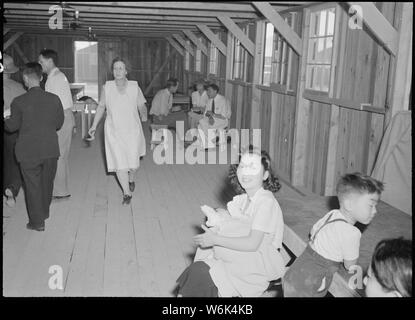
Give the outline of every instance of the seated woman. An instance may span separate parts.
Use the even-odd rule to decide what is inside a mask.
[[[199,132],[200,139],[199,141],[200,145],[203,149],[215,147],[216,134],[217,130],[223,129],[228,126],[231,115],[231,108],[229,103],[227,99],[223,96],[219,94],[219,87],[215,84],[209,84],[207,87],[207,94],[209,98],[203,118],[199,122],[198,128]]]
[[[217,225],[213,228],[202,227],[205,233],[195,236],[194,240],[201,247],[196,254],[195,261],[178,277],[178,297],[260,297],[268,287],[271,281],[282,277],[285,269],[283,258],[279,251],[282,246],[283,231],[284,225],[282,213],[279,205],[273,194],[280,189],[279,181],[273,174],[270,166],[271,162],[269,155],[264,151],[260,152],[251,150],[243,154],[238,165],[232,165],[229,176],[238,193],[228,204],[228,212],[222,209],[219,215],[223,215],[223,219],[218,218],[216,223],[211,219],[209,211],[214,210],[203,207],[204,212],[208,215],[208,225]]]
[[[374,251],[367,275],[364,279],[365,287],[365,292],[367,297],[412,297],[412,240],[399,239],[393,239],[383,240],[378,243]]]
[[[206,92],[203,80],[198,80],[196,83],[196,91],[193,92],[191,96],[192,100],[192,107],[191,111],[188,113],[189,121],[189,127],[192,128],[197,128],[199,122],[203,117],[208,99],[209,99]]]
[[[163,116],[167,116],[172,108],[173,100],[173,93],[177,92],[178,86],[178,80],[174,78],[169,78],[167,82],[166,88],[159,90],[154,97],[151,104],[151,108],[149,114],[157,116],[160,121],[163,119]]]

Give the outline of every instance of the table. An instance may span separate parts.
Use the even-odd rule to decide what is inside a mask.
[[[283,212],[285,225],[283,243],[298,257],[306,247],[309,232],[314,223],[323,216],[331,209],[335,208],[328,204],[333,201],[333,197],[306,196],[301,198],[279,198],[277,193],[277,199]],[[381,201],[377,207],[378,212],[374,219],[365,229],[362,234],[360,248],[360,254],[357,264],[362,267],[363,275],[365,274],[370,263],[373,251],[378,242],[387,238],[397,238],[402,236],[407,239],[412,239],[412,221],[411,216]],[[364,295],[364,288],[354,289],[350,288],[348,284],[350,279],[356,272],[350,274],[343,268],[334,275],[332,284],[329,290],[331,294],[337,297],[359,297]]]

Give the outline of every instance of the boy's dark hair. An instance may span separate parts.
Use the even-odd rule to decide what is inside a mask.
[[[264,172],[267,171],[269,172],[269,176],[263,183],[263,188],[270,191],[274,193],[278,191],[281,187],[278,178],[275,176],[271,167],[271,160],[269,154],[263,149],[260,153],[254,149],[252,145],[250,145],[248,151],[250,153],[255,153],[261,156],[261,162],[264,169]],[[237,175],[238,164],[232,164],[229,169],[228,178],[236,193],[239,194],[245,193],[244,188],[240,184]],[[243,153],[242,153],[239,158],[240,159]]]
[[[176,78],[169,78],[167,81],[166,87],[169,88],[177,86],[178,82],[178,79]]]
[[[336,190],[338,198],[341,201],[345,195],[352,193],[361,193],[359,194],[367,193],[371,194],[374,193],[381,194],[384,188],[383,183],[369,176],[357,172],[355,173],[347,174],[341,177],[337,184]]]
[[[52,59],[55,65],[55,67],[58,63],[58,56],[57,52],[51,49],[43,49],[40,53],[44,58],[48,59]]]
[[[206,87],[206,89],[211,88],[217,92],[218,94],[219,92],[219,88],[216,84],[212,83],[208,84]]]
[[[385,291],[397,291],[404,297],[412,297],[412,241],[401,238],[396,239],[386,239],[379,242],[376,247],[372,256],[371,267],[373,275]]]
[[[25,75],[30,78],[40,81],[42,78],[42,66],[37,62],[30,62],[26,64],[25,65],[22,74]]]

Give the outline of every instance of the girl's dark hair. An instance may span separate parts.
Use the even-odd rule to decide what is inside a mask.
[[[396,239],[386,239],[379,242],[376,247],[371,262],[371,268],[374,276],[385,291],[397,291],[404,297],[412,297],[412,241],[401,238]]]
[[[248,150],[240,154],[239,161],[243,154],[248,152],[253,154],[255,153],[261,156],[261,162],[264,169],[264,172],[267,171],[269,172],[269,176],[263,183],[263,188],[270,191],[274,193],[278,191],[281,187],[278,178],[275,176],[271,167],[271,160],[269,154],[264,150],[258,151],[254,149],[252,145],[250,145]],[[240,184],[237,175],[237,169],[239,164],[231,164],[229,171],[228,176],[230,183],[234,188],[236,193],[239,194],[245,193],[244,188]]]

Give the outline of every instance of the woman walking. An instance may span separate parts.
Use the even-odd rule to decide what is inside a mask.
[[[134,178],[134,174],[139,165],[140,157],[145,155],[146,150],[145,141],[139,113],[145,122],[147,117],[146,101],[140,88],[137,82],[128,80],[126,76],[128,71],[125,60],[119,58],[115,58],[112,63],[112,68],[114,80],[106,82],[102,90],[101,97],[93,123],[89,131],[91,138],[94,138],[96,128],[104,113],[107,109],[107,115],[104,128],[105,136],[105,149],[108,171],[115,172],[123,190],[123,204],[129,205],[135,187]]]

